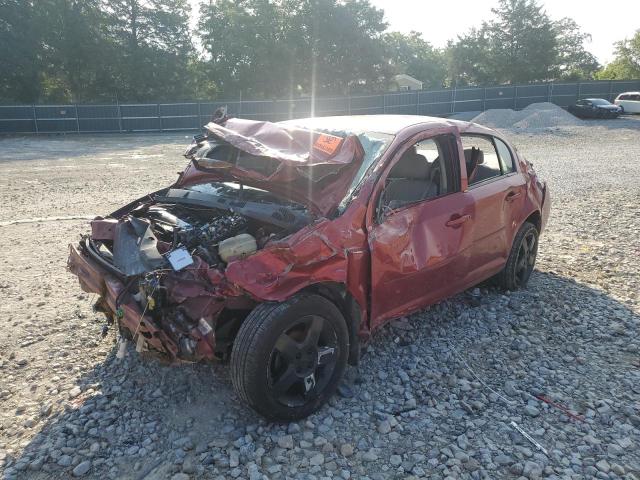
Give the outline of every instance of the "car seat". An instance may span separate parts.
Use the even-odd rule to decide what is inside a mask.
[[[439,195],[439,180],[440,176],[439,171],[435,172],[432,166],[440,163],[436,160],[433,164],[429,164],[424,156],[417,153],[414,147],[408,150],[393,168],[390,173],[384,195],[386,204],[392,208],[396,208],[404,204]],[[434,174],[437,178],[436,182],[434,178]]]

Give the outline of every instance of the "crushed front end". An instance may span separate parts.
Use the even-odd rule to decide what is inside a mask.
[[[123,207],[104,218],[98,217],[91,222],[91,234],[83,237],[78,245],[71,245],[68,267],[78,277],[83,290],[100,295],[96,307],[117,325],[122,335],[133,339],[138,350],[155,350],[174,360],[193,361],[226,357],[244,317],[261,301],[281,301],[289,294],[314,282],[345,281],[347,267],[344,249],[333,247],[322,232],[334,224],[326,219],[332,217],[347,194],[364,155],[363,147],[355,135],[341,136],[284,125],[225,117],[206,126],[209,134],[197,135],[184,154],[191,161],[173,186],[150,194]],[[344,230],[332,234],[342,239]],[[365,241],[358,236],[357,248]]]
[[[78,245],[71,245],[68,267],[78,277],[83,290],[100,295],[95,308],[105,313],[109,322],[115,323],[123,335],[134,340],[138,351],[151,350],[164,354],[172,360],[195,361],[225,357],[242,320],[255,305],[257,300],[225,279],[225,270],[228,263],[249,256],[264,247],[267,243],[284,237],[308,223],[305,207],[277,199],[264,191],[234,188],[220,183],[208,183],[186,188],[170,188],[157,192],[106,218],[96,218],[91,223],[91,234],[83,237]]]

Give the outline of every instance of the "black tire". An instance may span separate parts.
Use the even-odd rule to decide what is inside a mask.
[[[251,407],[270,421],[287,422],[302,419],[319,409],[334,393],[341,379],[347,364],[349,348],[349,336],[345,320],[339,309],[331,302],[322,296],[304,293],[296,295],[282,303],[265,302],[257,306],[244,321],[239,330],[233,345],[230,363],[232,383],[239,397]]]
[[[515,290],[526,287],[531,274],[534,268],[537,254],[539,233],[535,225],[526,221],[516,235],[506,264],[503,270],[498,276],[498,282],[501,287],[506,290]]]

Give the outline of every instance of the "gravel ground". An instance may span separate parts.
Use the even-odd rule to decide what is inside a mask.
[[[586,127],[511,133],[513,141],[549,183],[553,199],[552,218],[541,242],[537,266],[527,290],[504,294],[490,287],[481,287],[395,322],[381,331],[368,346],[359,371],[349,370],[350,381],[326,407],[305,421],[284,426],[268,424],[236,400],[224,365],[199,365],[171,367],[131,352],[122,360],[115,359],[115,334],[100,338],[103,316],[91,312],[92,298],[79,290],[76,279],[64,270],[68,244],[87,228],[85,216],[109,212],[127,201],[166,184],[186,162],[179,156],[187,141],[182,135],[40,137],[0,139],[0,313],[3,323],[0,351],[0,471],[6,479],[85,478],[115,479],[262,478],[640,478],[640,276],[640,180],[640,117],[588,123]]]

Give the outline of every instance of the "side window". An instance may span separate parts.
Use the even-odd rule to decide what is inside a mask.
[[[390,171],[385,182],[385,187],[381,198],[382,206],[393,209],[406,205],[438,197],[456,191],[459,185],[452,169],[452,153],[455,146],[452,135],[445,135],[421,141],[408,148]]]
[[[493,143],[489,138],[483,136],[467,135],[462,135],[461,139],[464,151],[465,161],[469,186],[485,181],[494,177],[499,177],[502,173],[498,155]]]
[[[514,162],[511,153],[509,149],[504,142],[499,139],[494,137],[494,142],[496,146],[498,152],[500,164],[501,169],[503,174],[511,173],[515,171]]]

